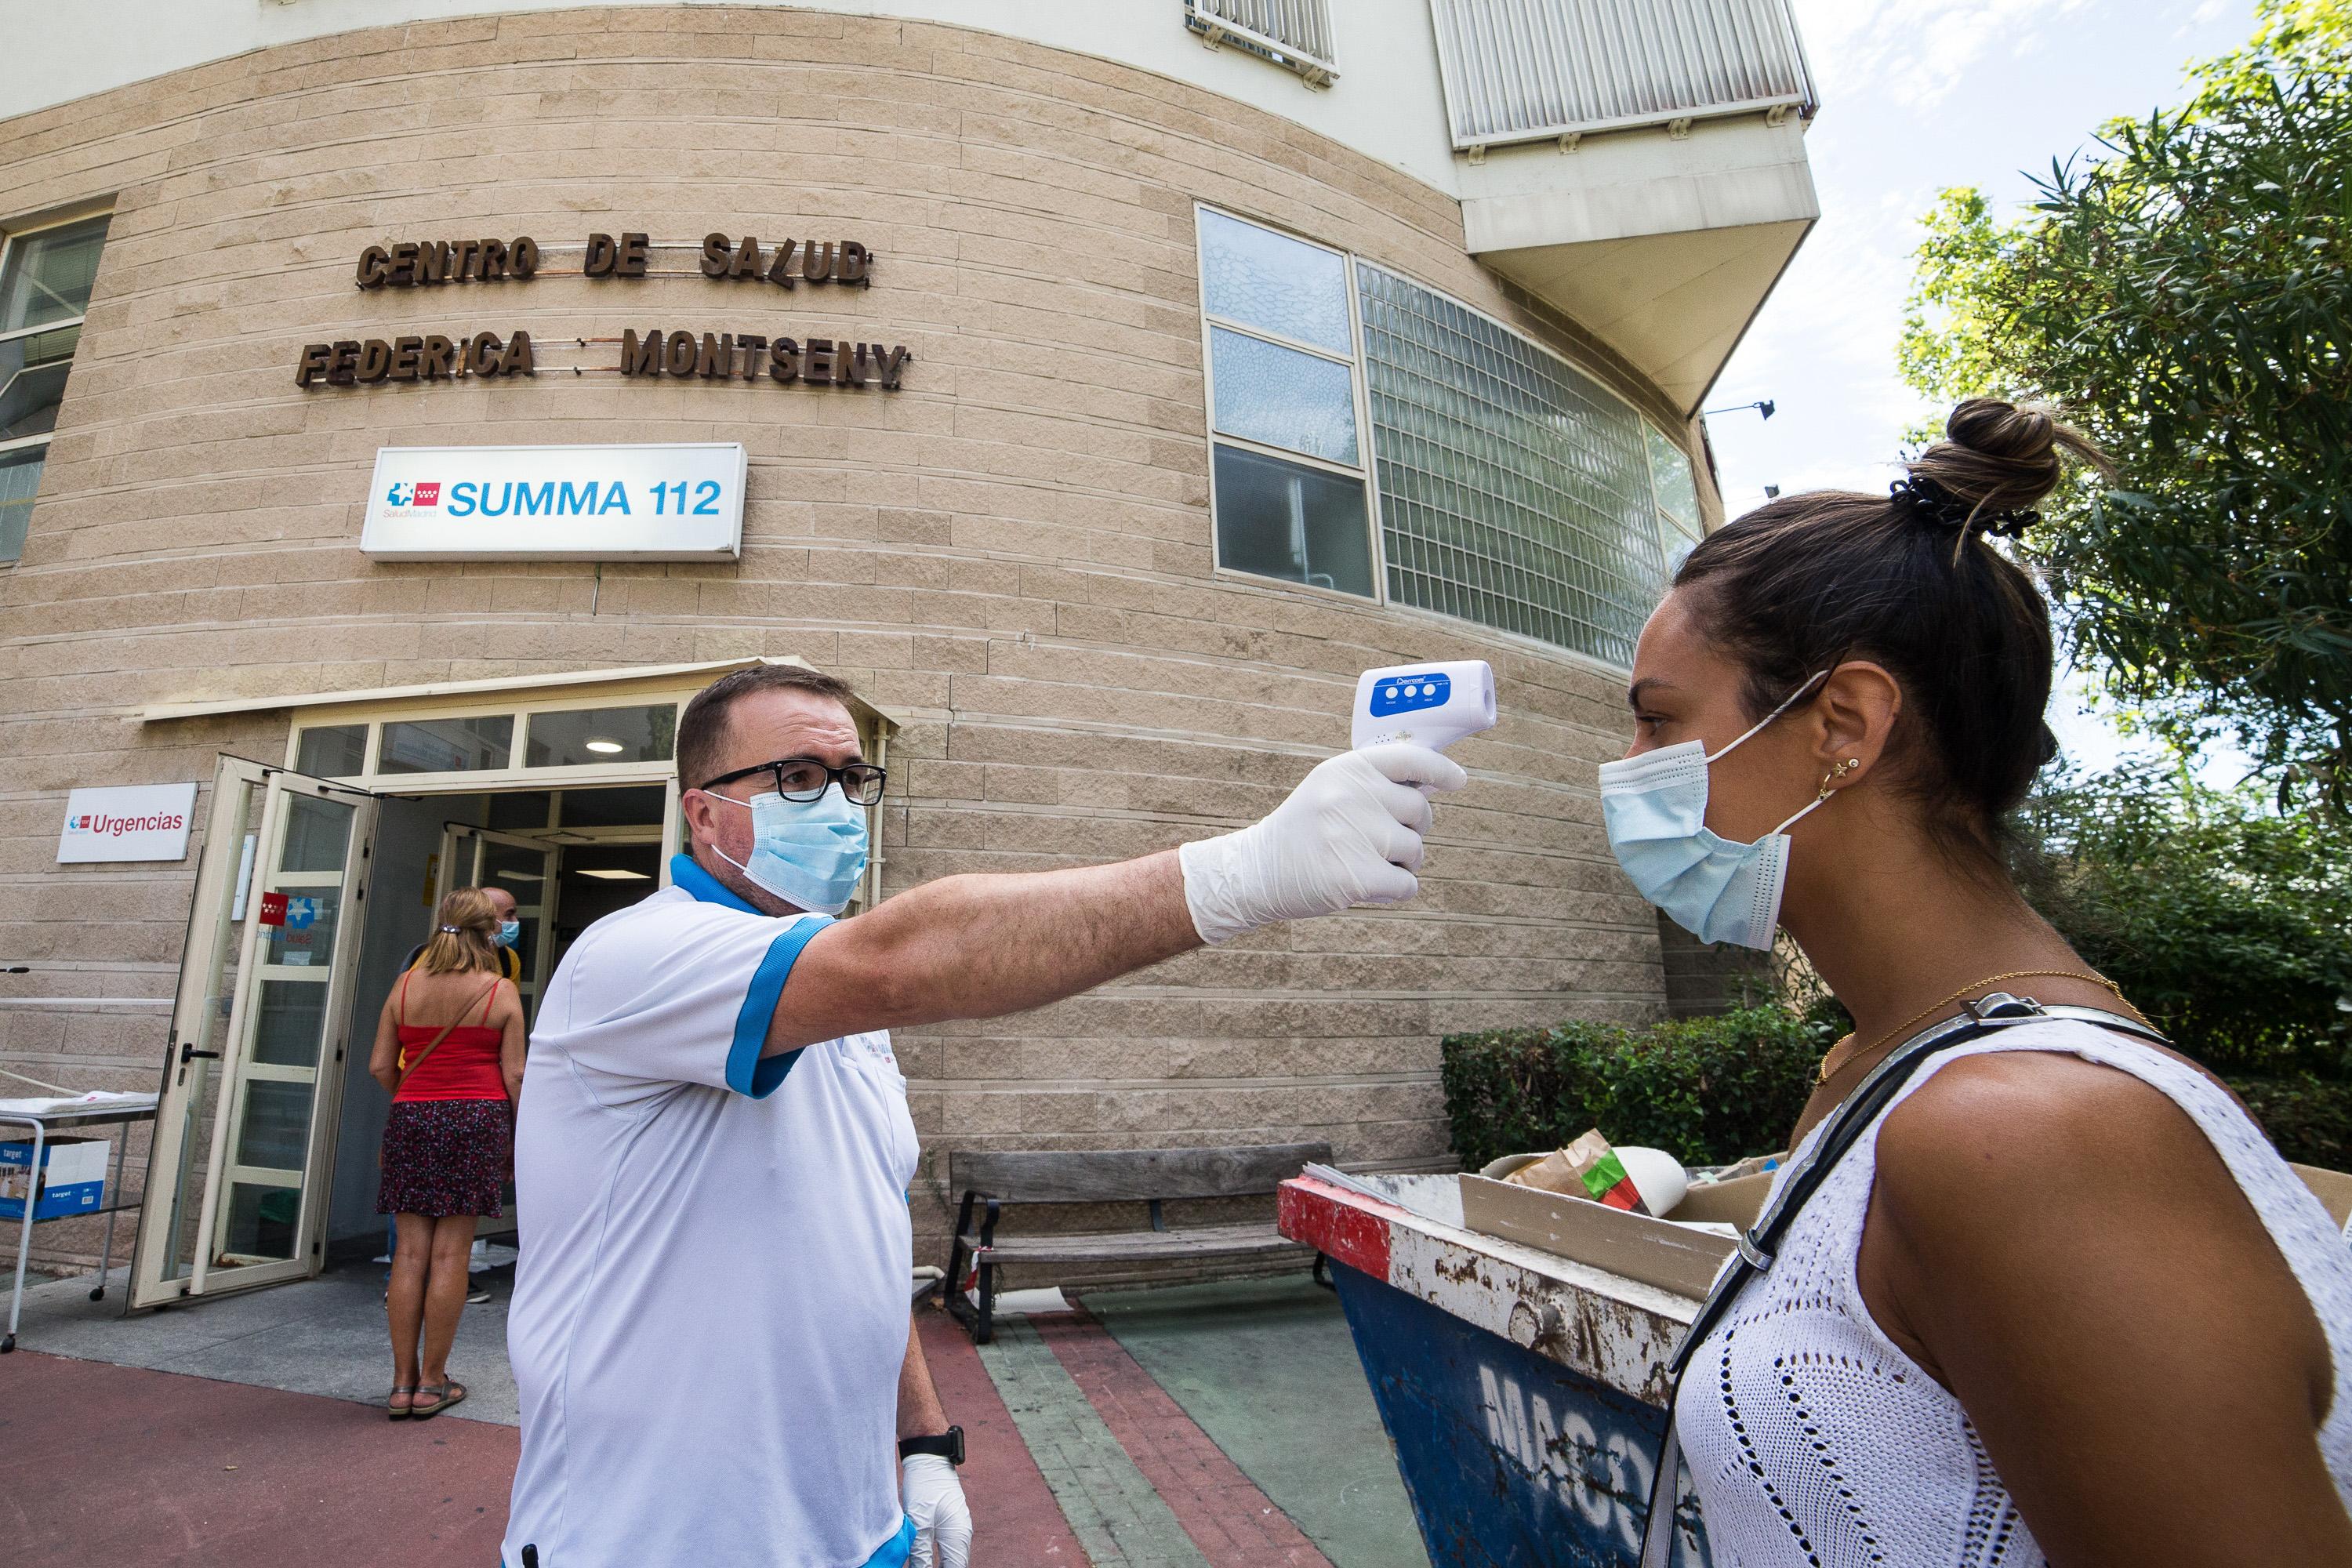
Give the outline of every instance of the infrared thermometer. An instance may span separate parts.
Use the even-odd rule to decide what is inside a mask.
[[[1442,751],[1464,738],[1493,727],[1497,716],[1492,668],[1484,660],[1464,660],[1381,668],[1365,671],[1359,679],[1352,714],[1351,747],[1359,750],[1395,740]]]

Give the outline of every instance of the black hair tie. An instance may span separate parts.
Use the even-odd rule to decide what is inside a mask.
[[[2042,521],[2041,512],[2031,508],[2020,508],[1999,510],[1982,510],[1958,497],[1934,479],[1915,475],[1890,486],[1891,504],[1897,515],[1934,527],[1957,531],[1972,529],[1992,535],[2011,538],[2021,537],[2027,528]]]

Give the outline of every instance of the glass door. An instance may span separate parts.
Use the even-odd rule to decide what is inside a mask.
[[[453,823],[445,825],[439,864],[445,868],[444,889],[468,886],[503,889],[515,899],[520,932],[517,942],[520,978],[518,983],[527,1023],[536,1018],[536,1005],[551,969],[552,931],[559,880],[560,847],[542,840]]]
[[[317,1272],[358,948],[375,800],[363,791],[226,757],[218,771],[185,952],[132,1282],[133,1307],[305,1277]]]

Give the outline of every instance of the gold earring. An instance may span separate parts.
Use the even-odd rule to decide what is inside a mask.
[[[1818,799],[1827,799],[1832,792],[1834,785],[1843,781],[1848,773],[1861,766],[1860,759],[1847,759],[1837,763],[1825,774],[1820,789]]]

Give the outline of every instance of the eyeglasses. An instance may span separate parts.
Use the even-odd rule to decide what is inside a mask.
[[[772,774],[776,792],[789,802],[808,803],[820,799],[832,783],[838,780],[846,799],[860,805],[871,806],[881,800],[887,774],[884,767],[861,762],[833,767],[814,758],[791,758],[759,763],[718,776],[697,787],[708,792],[737,780],[764,773]]]

